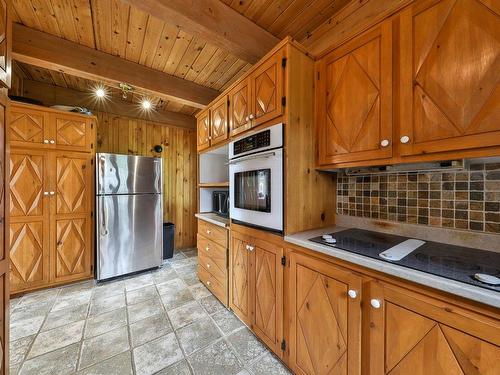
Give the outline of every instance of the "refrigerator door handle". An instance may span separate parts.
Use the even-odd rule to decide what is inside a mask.
[[[106,199],[102,199],[103,204],[102,223],[100,232],[101,236],[107,236],[109,232],[108,231],[107,227],[108,209],[106,201]]]

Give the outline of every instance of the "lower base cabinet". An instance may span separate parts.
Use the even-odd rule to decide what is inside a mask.
[[[289,304],[285,308],[289,309],[288,314],[290,320],[289,355],[288,366],[297,374],[303,375],[308,374],[360,374],[361,346],[361,277],[349,271],[320,260],[297,253],[291,253],[289,257]]]
[[[230,283],[230,307],[241,320],[246,323],[263,342],[279,356],[282,357],[281,344],[283,337],[283,271],[284,267],[282,263],[283,251],[282,247],[266,240],[231,231]]]
[[[382,374],[401,375],[405,374],[422,375],[445,375],[462,374],[487,375],[500,374],[500,320],[476,313],[464,307],[447,304],[438,300],[390,284],[376,283],[371,289],[370,298],[368,355],[370,360],[367,364],[370,374]]]
[[[285,247],[285,243],[265,232],[237,227],[231,231],[229,277],[229,306],[235,313],[297,375],[409,375],[500,375],[500,312],[434,291],[353,265],[297,247]]]

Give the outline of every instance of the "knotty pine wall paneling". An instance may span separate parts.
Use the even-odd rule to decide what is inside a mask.
[[[97,138],[97,152],[103,152],[162,157],[163,161],[163,168],[164,222],[173,222],[175,226],[175,248],[184,248],[194,246],[196,242],[196,221],[194,215],[196,211],[196,180],[197,172],[196,149],[196,130],[179,128],[166,124],[97,112],[98,121]],[[158,144],[162,144],[163,150],[161,154],[154,152],[153,147]]]

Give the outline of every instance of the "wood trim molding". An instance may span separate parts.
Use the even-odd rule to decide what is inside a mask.
[[[168,111],[152,111],[145,113],[131,103],[122,102],[119,100],[112,98],[102,102],[97,102],[92,96],[87,93],[72,89],[60,87],[32,80],[23,80],[23,95],[30,98],[38,100],[48,106],[57,104],[62,105],[82,106],[96,111],[109,113],[117,115],[163,123],[174,126],[191,129],[196,129],[196,120],[194,116]]]
[[[198,0],[194,1],[176,0],[123,0],[127,3],[168,23],[176,25],[190,33],[199,37],[249,63],[255,63],[278,43],[279,39],[219,0]]]
[[[112,83],[126,82],[138,89],[148,91],[160,97],[198,108],[203,108],[215,98],[220,93],[218,91],[159,71],[67,40],[56,36],[35,30],[19,24],[14,24],[13,31],[13,59],[52,70],[56,69],[64,73],[75,75],[84,78]]]

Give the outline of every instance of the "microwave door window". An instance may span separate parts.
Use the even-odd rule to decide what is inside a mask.
[[[271,169],[262,169],[260,170],[248,171],[235,173],[234,177],[235,181],[234,197],[235,201],[234,204],[236,208],[268,213],[271,212]]]

